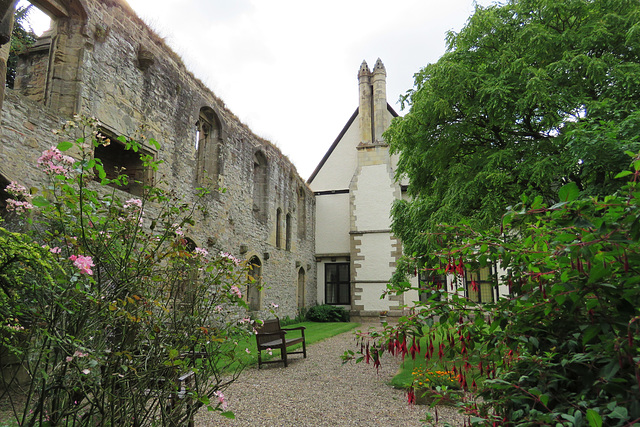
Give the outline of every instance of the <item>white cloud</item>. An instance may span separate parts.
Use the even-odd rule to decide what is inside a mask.
[[[188,0],[178,3],[168,0],[128,0],[133,9],[167,38],[168,44],[182,56],[195,74],[210,86],[235,114],[257,134],[274,142],[294,163],[303,177],[308,177],[358,105],[357,69],[364,58],[371,67],[379,56],[388,68],[387,90],[389,103],[399,112],[398,97],[412,87],[414,73],[430,62],[435,62],[445,51],[445,31],[461,29],[473,10],[473,0],[370,0],[366,2],[351,0],[326,0],[320,3],[297,0]],[[492,4],[491,0],[478,2],[484,5]]]

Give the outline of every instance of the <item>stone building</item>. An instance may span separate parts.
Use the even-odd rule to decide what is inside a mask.
[[[189,203],[196,188],[207,183],[224,187],[228,191],[207,196],[207,214],[200,214],[188,237],[198,245],[213,251],[223,250],[257,265],[264,290],[248,294],[252,310],[264,313],[270,303],[280,304],[279,315],[295,316],[299,307],[316,303],[315,222],[315,197],[290,161],[271,143],[257,136],[233,114],[215,94],[189,72],[181,60],[132,10],[124,0],[32,0],[33,4],[52,17],[52,27],[33,48],[21,55],[14,89],[0,90],[0,188],[14,180],[26,186],[39,185],[44,177],[36,169],[36,161],[42,151],[60,141],[52,132],[75,114],[96,117],[102,124],[102,131],[107,135],[134,136],[142,127],[147,136],[160,142],[160,149],[145,145],[145,152],[165,161],[157,172]],[[124,166],[132,177],[145,180],[139,159],[127,155],[122,145],[114,143],[94,154],[109,166]],[[1,0],[0,5],[0,33],[6,34],[13,7],[10,2]],[[0,51],[0,70],[6,65],[8,46],[5,42]],[[125,192],[136,194],[141,190],[132,184]]]
[[[387,102],[386,93],[386,70],[379,58],[372,71],[364,61],[358,71],[359,93],[359,105],[311,176],[308,182],[316,197],[316,261],[318,265],[318,302],[339,305],[351,310],[352,316],[378,316],[380,311],[390,311],[390,315],[400,315],[403,306],[418,298],[417,292],[413,291],[401,296],[380,298],[396,267],[396,262],[402,254],[401,242],[391,233],[390,209],[394,201],[402,197],[406,187],[397,182],[394,176],[397,158],[391,155],[382,135],[397,114]]]

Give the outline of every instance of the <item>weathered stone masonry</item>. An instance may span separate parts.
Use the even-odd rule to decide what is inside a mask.
[[[189,236],[197,245],[213,251],[225,250],[241,258],[257,260],[261,267],[262,292],[253,296],[253,305],[264,314],[270,303],[280,304],[279,315],[295,315],[298,307],[313,305],[316,299],[314,244],[315,202],[313,195],[290,161],[269,142],[256,136],[227,109],[222,101],[188,71],[178,56],[136,16],[124,0],[44,0],[32,2],[52,16],[54,21],[49,42],[44,39],[37,48],[22,56],[14,91],[6,88],[2,105],[0,144],[0,177],[4,182],[14,180],[30,186],[39,184],[43,178],[36,169],[36,160],[42,151],[60,141],[52,132],[77,113],[98,118],[108,134],[133,136],[143,128],[145,135],[160,142],[161,150],[145,147],[148,152],[165,161],[154,178],[164,178],[178,194],[190,201],[195,188],[207,183],[225,187],[228,191],[207,196],[207,214],[200,214]],[[125,161],[117,147],[109,155],[113,162]]]

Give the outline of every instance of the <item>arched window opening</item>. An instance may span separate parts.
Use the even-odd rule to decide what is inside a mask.
[[[107,179],[112,180],[117,178],[122,175],[126,175],[127,179],[119,183],[110,184],[111,186],[138,196],[143,195],[145,185],[151,185],[153,180],[153,170],[145,166],[141,156],[152,155],[150,151],[142,149],[138,149],[138,153],[132,150],[127,150],[124,143],[117,138],[114,133],[101,128],[97,137],[107,139],[109,144],[102,144],[94,149],[94,157],[101,160],[104,171]],[[95,180],[99,182],[102,180],[96,172]]]
[[[297,305],[299,309],[305,308],[305,285],[306,277],[304,268],[301,267],[298,271],[298,290]]]
[[[300,187],[298,191],[297,204],[297,230],[299,239],[306,239],[306,199],[304,187]]]
[[[282,233],[281,227],[282,217],[282,212],[280,208],[278,208],[276,214],[276,225],[275,230],[276,236],[276,247],[281,249],[282,245],[281,237]]]
[[[261,308],[261,262],[258,257],[254,256],[249,260],[249,264],[251,269],[249,275],[251,283],[249,285],[247,291],[247,300],[249,307],[249,311],[259,311]]]
[[[219,118],[211,108],[203,107],[200,111],[199,118],[196,124],[196,140],[195,144],[196,152],[196,181],[198,185],[218,185],[219,176],[222,172],[221,151],[222,146],[221,129]]]
[[[267,180],[268,168],[266,156],[261,151],[257,151],[253,157],[253,209],[254,213],[259,219],[266,220],[267,204]]]
[[[285,249],[288,251],[292,250],[291,249],[291,237],[292,219],[291,214],[288,213],[286,216],[285,223]]]

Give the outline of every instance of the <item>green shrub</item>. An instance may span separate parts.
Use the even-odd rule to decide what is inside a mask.
[[[324,304],[326,305],[319,305],[311,307],[308,311],[306,315],[307,320],[317,322],[349,322],[349,313],[342,307],[334,306]]]

